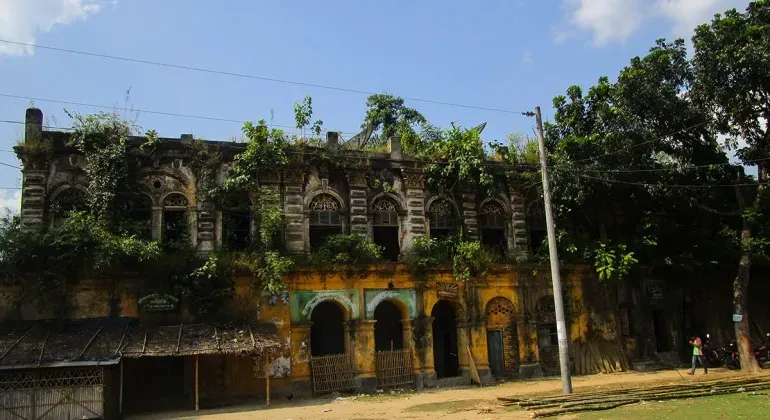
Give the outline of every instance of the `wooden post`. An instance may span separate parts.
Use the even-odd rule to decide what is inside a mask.
[[[122,359],[119,364],[120,366],[120,375],[119,396],[119,412],[122,416],[123,412],[123,394],[124,380],[123,378],[124,362]]]
[[[198,412],[199,410],[199,357],[196,353],[195,358],[195,376],[194,374],[195,380],[194,394],[195,400],[195,411]]]
[[[269,407],[270,405],[270,368],[269,370],[270,364],[270,357],[268,353],[265,353],[265,368],[266,390],[266,406]]]

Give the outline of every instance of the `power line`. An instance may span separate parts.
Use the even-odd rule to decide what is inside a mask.
[[[674,171],[710,168],[724,166],[740,166],[770,160],[770,158],[763,158],[759,159],[748,160],[738,163],[731,163],[733,162],[686,166],[665,168],[652,168],[630,169],[622,169],[616,170],[608,169],[604,170],[600,169],[582,169],[567,170],[561,169],[562,171],[573,172],[613,173],[638,173],[653,172]]]
[[[596,177],[593,176],[580,174],[582,177],[599,181],[610,183],[631,185],[649,187],[660,187],[683,188],[709,188],[732,187],[756,186],[763,185],[762,183],[748,183],[726,184],[694,184],[690,185],[680,184],[656,184],[615,180]]]
[[[130,108],[125,111],[133,112],[169,116],[204,120],[213,121],[243,124],[246,120],[241,120],[186,114],[173,112],[148,110],[140,109]],[[114,105],[110,106],[78,102],[31,97],[4,93],[0,93],[0,97],[4,97],[16,99],[24,99],[34,101],[55,103],[76,106],[81,106],[105,109],[120,109]],[[298,130],[297,127],[277,124],[270,124],[274,127],[284,128]],[[343,134],[355,134],[352,132],[347,132],[337,131]],[[4,122],[19,123],[12,121],[2,121]]]
[[[41,127],[44,128],[48,129],[65,130],[72,130],[72,128],[59,127],[53,126],[45,126],[45,125]],[[19,124],[23,125],[27,123],[20,121],[4,120],[0,120],[0,123]],[[12,152],[12,150],[1,150],[4,151],[8,151]]]
[[[246,74],[227,71],[216,70],[192,66],[167,63],[91,52],[69,49],[38,44],[25,43],[1,39],[0,42],[10,44],[81,55],[151,65],[227,76],[294,85],[351,93],[366,95],[374,95],[376,92],[319,84],[274,78],[270,77]],[[471,105],[440,101],[409,97],[402,97],[403,99],[418,102],[463,108],[511,114],[529,115],[529,112],[508,110],[496,108]]]
[[[0,161],[0,166],[4,166],[16,169],[21,170],[21,167],[16,166],[1,162]]]
[[[593,160],[603,157],[621,153],[630,149],[638,147],[655,142],[656,141],[664,139],[676,134],[687,131],[706,124],[710,121],[705,121],[698,124],[676,131],[664,136],[633,145],[626,148],[603,154],[574,161],[571,163],[578,163],[586,161]]]

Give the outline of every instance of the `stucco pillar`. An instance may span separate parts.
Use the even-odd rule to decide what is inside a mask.
[[[364,169],[352,168],[352,171],[347,174],[348,184],[349,187],[350,233],[355,233],[366,236],[369,232],[369,227],[367,215],[367,207],[366,176]]]
[[[463,222],[463,226],[468,240],[474,241],[479,240],[478,215],[476,204],[476,196],[474,191],[470,186],[465,186],[462,196],[461,218]]]
[[[197,211],[197,251],[200,253],[206,253],[215,250],[216,246],[215,229],[216,216],[214,203],[209,201],[198,202]]]
[[[425,185],[425,174],[418,172],[409,172],[403,171],[404,184],[406,188],[407,214],[405,218],[404,228],[407,232],[403,239],[402,248],[402,255],[408,254],[412,249],[414,239],[418,237],[424,237],[426,233],[425,208],[425,197],[424,193]]]
[[[39,231],[43,229],[45,212],[47,176],[49,168],[48,155],[41,153],[35,153],[33,148],[43,142],[42,133],[43,114],[41,110],[36,108],[28,108],[25,115],[25,146],[19,156],[23,163],[22,176],[22,193],[20,215],[22,227],[30,231]]]
[[[413,326],[414,320],[409,319],[401,320],[404,350],[408,350],[411,356],[412,364],[412,371],[415,382],[415,387],[419,389],[423,388],[423,383],[421,375],[421,368],[420,359],[417,347],[416,339]]]
[[[426,387],[431,386],[435,383],[436,378],[433,349],[433,330],[432,326],[434,318],[426,316],[420,316],[414,320],[414,329],[413,333],[414,341],[414,356],[416,356],[419,362],[418,366],[420,370],[420,377],[417,381],[418,385],[421,384]]]
[[[517,324],[518,337],[519,341],[520,355],[519,378],[524,379],[542,377],[543,375],[542,367],[540,363],[540,359],[538,343],[537,323],[526,316],[521,320]]]
[[[163,208],[160,206],[153,206],[151,212],[152,210],[152,216],[151,229],[152,239],[155,241],[161,242],[163,238],[162,239],[163,225]]]
[[[304,222],[303,193],[303,174],[301,170],[297,169],[289,169],[282,172],[283,184],[283,208],[285,228],[284,235],[285,246],[287,251],[296,253],[305,251],[305,235]]]
[[[469,325],[470,325],[468,318],[457,318],[457,351],[460,376],[470,377],[470,364],[468,354],[468,349],[470,345]]]
[[[471,333],[471,351],[474,363],[478,372],[479,377],[482,383],[489,383],[491,380],[491,376],[488,359],[488,350],[486,334],[486,325],[484,320],[479,319],[469,322]]]
[[[291,324],[291,371],[292,391],[299,396],[307,396],[312,395],[312,389],[310,363],[311,349],[311,323],[304,324]]]
[[[529,258],[530,254],[529,243],[529,237],[526,222],[526,209],[523,198],[519,191],[509,187],[509,198],[511,205],[511,227],[509,235],[509,248],[517,261],[523,261]]]
[[[350,342],[350,348],[354,363],[354,367],[357,372],[357,380],[360,392],[367,393],[372,393],[376,390],[377,384],[375,360],[375,347],[374,328],[377,321],[363,320],[359,320],[350,322],[349,326],[355,330],[353,335],[356,339]]]

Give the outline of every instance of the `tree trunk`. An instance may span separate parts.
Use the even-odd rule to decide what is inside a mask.
[[[744,249],[739,263],[738,272],[734,282],[734,313],[738,315],[743,315],[741,321],[735,323],[735,330],[736,344],[740,360],[741,368],[744,372],[754,373],[760,370],[759,366],[754,356],[750,338],[750,326],[748,314],[747,301],[748,286],[750,279],[751,257],[749,249]],[[748,227],[744,226],[740,236],[743,243],[750,239],[751,235],[751,231]]]
[[[736,344],[742,370],[751,373],[760,372],[760,367],[755,357],[751,343],[750,326],[747,298],[752,260],[752,250],[749,245],[752,238],[752,231],[748,221],[744,215],[742,221],[742,228],[740,240],[741,254],[737,275],[734,282],[734,306],[735,314],[742,316],[741,321],[735,323]],[[735,187],[736,197],[742,213],[746,208],[745,199],[739,187]],[[763,189],[761,184],[753,202],[755,208],[759,207]],[[758,170],[760,184],[764,181],[764,172],[761,164]]]

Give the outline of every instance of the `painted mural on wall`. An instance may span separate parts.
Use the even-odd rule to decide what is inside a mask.
[[[320,303],[328,300],[332,300],[338,303],[345,308],[351,319],[359,319],[359,294],[358,290],[324,290],[322,291],[295,291],[291,293],[291,321],[294,323],[309,322],[313,309]]]
[[[366,319],[370,320],[374,318],[374,313],[376,308],[382,301],[389,300],[396,300],[402,303],[407,308],[409,318],[415,318],[417,313],[416,304],[416,292],[412,290],[375,289],[369,289],[364,291],[364,295],[366,304]]]

